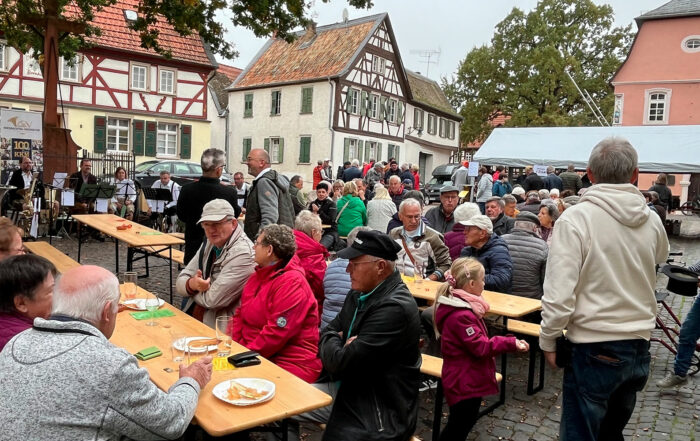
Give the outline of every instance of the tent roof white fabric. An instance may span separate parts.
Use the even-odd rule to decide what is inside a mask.
[[[524,167],[528,165],[549,165],[559,168],[566,168],[569,163],[573,163],[578,170],[585,170],[592,149],[604,138],[614,136],[626,138],[638,151],[640,172],[700,173],[700,125],[677,126],[627,126],[605,127],[559,127],[537,128],[495,128],[473,158],[481,164],[515,167]]]

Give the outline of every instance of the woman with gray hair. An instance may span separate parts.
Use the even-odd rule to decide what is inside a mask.
[[[296,253],[306,274],[306,278],[317,301],[320,315],[324,300],[323,280],[327,267],[326,260],[329,256],[329,252],[320,242],[323,233],[321,221],[320,217],[307,210],[303,210],[296,216],[294,233],[297,249]]]
[[[473,217],[473,216],[481,214],[479,206],[475,203],[470,202],[466,202],[457,206],[454,212],[454,216],[455,222],[451,231],[445,233],[445,243],[450,252],[450,256],[453,261],[459,258],[462,249],[465,245],[464,231],[466,227],[459,222],[467,221]]]
[[[305,381],[312,383],[317,379],[322,367],[318,354],[319,333],[318,329],[319,323],[318,306],[307,280],[299,258],[296,254],[297,248],[293,229],[283,225],[271,224],[262,228],[255,242],[255,260],[257,267],[244,286],[240,306],[235,312],[232,327],[233,340],[260,354],[269,360]]]
[[[551,246],[552,240],[552,235],[554,224],[560,215],[558,207],[550,201],[545,201],[541,203],[539,212],[537,216],[540,222],[539,232],[541,237],[546,242],[548,246]]]
[[[375,184],[375,194],[372,200],[369,201],[367,205],[367,226],[371,229],[383,232],[387,230],[388,223],[397,212],[396,206],[390,197],[387,189],[382,184]]]

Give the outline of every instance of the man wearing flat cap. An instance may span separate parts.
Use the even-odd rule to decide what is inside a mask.
[[[477,215],[466,221],[459,222],[467,228],[464,229],[466,246],[461,251],[460,257],[474,257],[485,267],[485,289],[505,293],[510,293],[512,276],[512,262],[507,245],[502,238],[493,232],[493,226],[491,220],[486,215]]]
[[[205,238],[196,253],[179,275],[176,282],[177,293],[188,299],[183,310],[190,313],[210,327],[215,328],[216,316],[232,315],[239,303],[244,284],[255,269],[253,245],[237,222],[233,206],[227,200],[215,199],[205,204],[198,224],[204,229]]]
[[[350,260],[346,271],[350,274],[351,289],[339,314],[324,330],[319,345],[319,354],[326,372],[331,376],[331,381],[340,383],[323,439],[335,441],[369,439],[405,440],[410,438],[414,432],[417,420],[419,379],[421,358],[418,348],[420,324],[416,303],[394,266],[400,246],[386,234],[375,231],[360,231],[352,245],[338,253],[339,257]]]
[[[452,231],[455,222],[454,217],[454,213],[459,201],[459,190],[457,187],[450,185],[446,185],[440,189],[440,205],[429,209],[425,215],[433,229],[434,229],[444,235],[446,233]]]
[[[548,247],[546,243],[538,234],[539,220],[535,214],[525,211],[516,216],[512,232],[501,236],[508,246],[513,266],[511,294],[530,298],[541,299],[543,292],[543,288],[548,252]]]

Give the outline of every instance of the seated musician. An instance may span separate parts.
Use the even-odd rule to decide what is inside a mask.
[[[109,205],[109,214],[116,214],[129,220],[133,219],[136,196],[135,185],[133,181],[127,178],[126,170],[122,166],[116,168],[114,184],[116,188]]]
[[[78,195],[83,183],[90,184],[97,184],[97,179],[91,172],[91,159],[82,158],[80,162],[80,170],[70,175],[67,186],[75,191],[74,205],[71,209],[71,214],[85,214],[94,211],[94,202],[89,198],[85,198]]]
[[[8,196],[9,202],[7,207],[17,211],[22,211],[31,207],[25,206],[25,196],[16,190],[27,190],[31,188],[33,179],[33,160],[29,157],[23,157],[20,161],[20,168],[13,172],[7,184],[17,188],[9,192]],[[40,198],[40,205],[42,209],[47,208],[46,199],[44,193],[44,187],[40,175],[36,181],[34,187],[34,191],[31,199]],[[59,206],[59,202],[54,200],[53,203],[54,218],[58,212]]]
[[[181,188],[180,185],[170,179],[170,173],[166,170],[162,170],[160,173],[160,179],[156,181],[152,184],[151,188],[156,189],[166,189],[170,191],[172,199],[170,202],[161,200],[154,200],[148,199],[148,214],[154,222],[160,213],[170,218],[171,230],[176,225],[177,217],[176,213],[177,207],[176,207]]]

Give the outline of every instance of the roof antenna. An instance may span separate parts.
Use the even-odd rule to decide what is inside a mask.
[[[347,24],[349,17],[349,13],[347,8],[344,8],[342,12],[342,19],[344,24]]]

